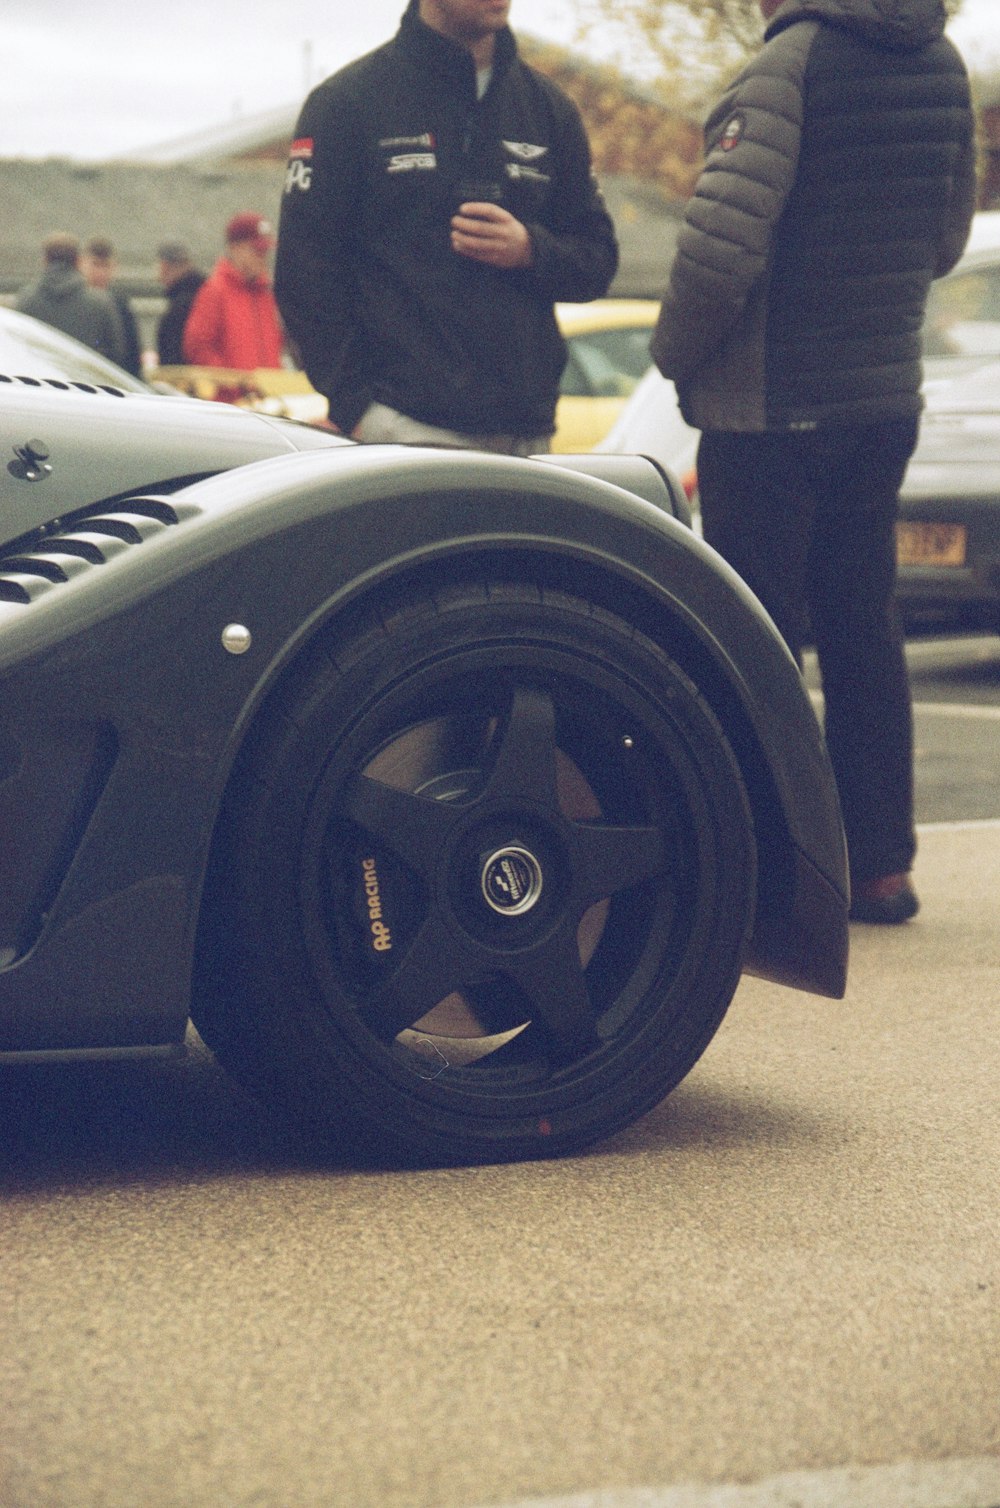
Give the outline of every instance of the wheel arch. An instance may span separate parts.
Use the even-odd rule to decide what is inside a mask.
[[[438,1157],[453,1155],[447,1139],[462,1135],[464,1158],[568,1150],[598,1111],[603,1135],[658,1102],[705,1048],[736,988],[753,913],[756,867],[750,811],[734,758],[704,700],[678,666],[620,617],[576,591],[557,591],[512,569],[477,572],[468,558],[462,571],[412,583],[414,595],[363,604],[360,621],[333,618],[334,643],[319,638],[275,689],[281,716],[259,718],[245,744],[247,762],[224,810],[208,891],[213,912],[225,925],[204,932],[195,1023],[218,1055],[248,1085],[294,1107],[337,1145],[356,1136],[378,1151],[403,1137]],[[520,892],[487,887],[493,865],[517,853],[539,881],[524,920],[497,922],[492,896]],[[487,1051],[462,1056],[463,1020]],[[528,932],[497,935],[510,924]]]
[[[750,801],[758,854],[757,915],[747,963],[748,972],[831,995],[842,995],[846,965],[846,923],[837,920],[846,907],[837,832],[827,831],[822,819],[810,825],[817,812],[809,791],[795,791],[766,736],[770,726],[745,685],[744,669],[683,598],[628,561],[597,551],[567,548],[565,539],[525,541],[472,538],[450,541],[424,552],[381,562],[377,569],[350,582],[302,627],[248,707],[230,748],[225,786],[220,792],[215,821],[242,754],[294,679],[303,675],[330,638],[349,633],[356,622],[373,614],[392,615],[401,599],[413,593],[442,592],[458,582],[502,580],[551,592],[569,591],[624,619],[672,657],[708,702],[736,756]],[[825,756],[811,710],[797,687],[787,706],[792,720],[801,722],[806,744],[813,734],[817,775],[825,777]],[[764,641],[777,637],[762,613],[743,609]],[[214,830],[203,874],[216,843]],[[801,910],[809,914],[802,924],[795,918]]]
[[[573,474],[567,467],[501,457],[347,446],[254,463],[185,488],[183,520],[96,569],[75,575],[5,618],[1,669],[8,726],[23,731],[26,748],[56,724],[87,742],[94,727],[111,730],[116,754],[109,776],[68,826],[43,926],[31,951],[0,971],[0,993],[8,1048],[74,1048],[176,1040],[186,1021],[195,931],[221,802],[240,750],[297,664],[356,614],[429,580],[442,585],[473,573],[510,576],[588,595],[667,647],[699,687],[728,734],[754,800],[758,839],[768,849],[751,969],[805,988],[838,994],[846,955],[846,882],[835,794],[816,722],[793,663],[759,605],[724,563],[652,498],[640,499],[608,477]],[[234,623],[252,630],[252,652],[229,653],[222,631]],[[29,834],[31,808],[18,790],[9,809]],[[770,876],[787,873],[787,883],[774,889]]]

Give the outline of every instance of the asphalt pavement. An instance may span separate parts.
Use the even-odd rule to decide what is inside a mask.
[[[181,1062],[11,1066],[0,1069],[4,1130],[0,1311],[0,1501],[4,1508],[464,1508],[553,1500],[566,1508],[986,1508],[1000,1502],[1000,1161],[997,896],[1000,891],[1000,824],[925,829],[915,872],[924,907],[916,922],[893,931],[855,925],[848,997],[838,1004],[746,979],[717,1037],[685,1084],[639,1124],[584,1157],[518,1166],[398,1173],[325,1166],[284,1137],[197,1052]]]

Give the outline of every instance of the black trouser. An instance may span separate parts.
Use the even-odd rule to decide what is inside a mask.
[[[808,432],[704,432],[699,449],[698,470],[704,537],[729,561],[759,597],[800,663],[802,644],[810,639],[818,652],[825,702],[825,735],[841,801],[853,883],[910,869],[914,855],[912,710],[901,630],[893,598],[895,579],[895,525],[899,489],[917,438],[917,418],[864,425],[823,427]]]

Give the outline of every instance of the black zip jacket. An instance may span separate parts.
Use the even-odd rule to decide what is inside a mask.
[[[587,301],[605,294],[618,265],[614,229],[592,175],[588,143],[577,109],[555,85],[520,60],[511,31],[498,33],[492,80],[480,101],[470,54],[421,22],[412,0],[395,39],[325,80],[308,98],[300,116],[286,178],[276,259],[275,292],[284,319],[314,386],[328,398],[331,420],[348,433],[373,399],[419,420],[470,434],[503,433],[525,437],[551,434],[565,350],[552,309],[556,300]],[[508,271],[485,266],[451,251],[449,222],[461,202],[474,199],[498,201],[527,227],[534,247],[532,267]]]
[[[167,291],[167,308],[160,321],[157,330],[158,361],[160,365],[182,365],[186,360],[183,349],[183,334],[186,321],[197,293],[205,280],[205,274],[193,268],[181,276]]]

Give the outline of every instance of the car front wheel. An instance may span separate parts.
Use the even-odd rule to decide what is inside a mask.
[[[735,989],[755,903],[755,849],[748,803],[735,757],[703,696],[667,654],[620,618],[582,599],[513,583],[465,583],[330,635],[268,703],[234,770],[217,829],[200,928],[195,1022],[224,1064],[339,1146],[363,1146],[391,1159],[475,1162],[573,1151],[626,1125],[657,1103],[690,1069],[715,1033]]]

